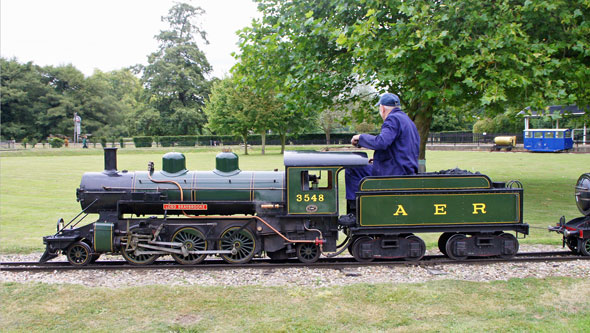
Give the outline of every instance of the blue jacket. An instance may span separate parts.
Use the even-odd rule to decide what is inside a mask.
[[[418,161],[420,141],[420,137],[416,127],[412,120],[399,108],[394,108],[389,114],[382,125],[380,134],[376,136],[365,134],[361,134],[359,140],[359,146],[374,150],[372,173],[373,176],[391,175],[401,175],[414,174],[418,172]]]

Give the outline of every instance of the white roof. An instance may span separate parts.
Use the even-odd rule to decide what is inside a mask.
[[[553,131],[564,132],[569,130],[571,129],[528,129],[523,131],[544,131],[542,132],[549,131]]]

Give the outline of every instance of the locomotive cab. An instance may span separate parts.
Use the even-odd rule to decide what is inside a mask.
[[[287,214],[292,215],[314,215],[337,216],[339,204],[338,197],[338,174],[345,168],[366,166],[368,162],[367,154],[363,152],[326,152],[304,151],[290,151],[285,153],[284,162],[286,170],[287,196]]]

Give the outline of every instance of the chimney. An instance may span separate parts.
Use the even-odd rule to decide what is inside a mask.
[[[117,173],[117,149],[119,148],[113,147],[105,147],[104,150],[104,169],[105,167],[104,173],[109,174],[113,174]]]

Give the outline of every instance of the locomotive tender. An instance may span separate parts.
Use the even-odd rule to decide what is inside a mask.
[[[152,264],[159,256],[170,255],[180,264],[198,264],[210,255],[219,256],[228,263],[246,263],[256,256],[266,255],[272,259],[279,260],[295,257],[306,263],[315,262],[321,255],[334,256],[347,249],[359,261],[399,258],[418,261],[425,253],[425,243],[415,233],[441,233],[438,243],[440,251],[451,258],[460,260],[472,256],[514,256],[518,250],[518,239],[508,231],[527,235],[529,226],[522,221],[523,188],[518,182],[498,183],[481,174],[453,175],[427,173],[408,176],[368,177],[361,182],[356,199],[356,220],[339,219],[338,176],[342,169],[363,166],[369,162],[365,152],[328,152],[300,151],[286,152],[284,158],[285,171],[243,171],[239,169],[237,155],[226,150],[216,156],[216,169],[212,171],[187,171],[185,156],[180,153],[167,153],[162,158],[162,171],[155,171],[153,162],[149,162],[147,171],[117,171],[116,148],[105,148],[105,171],[84,173],[76,194],[83,211],[68,223],[58,220],[57,234],[43,238],[46,250],[40,261],[48,261],[63,252],[72,265],[88,265],[104,253],[119,253],[131,264]],[[99,215],[96,221],[81,227],[76,227],[88,214]],[[338,245],[338,237],[345,234],[347,238]]]

